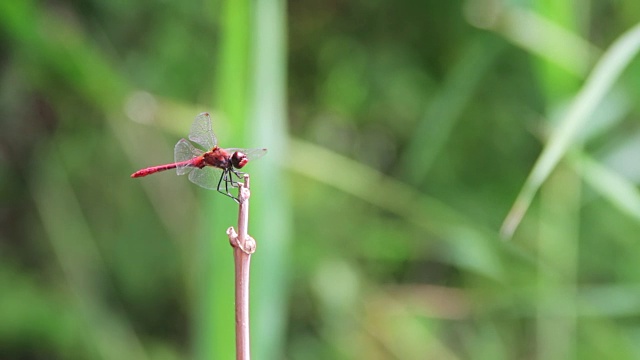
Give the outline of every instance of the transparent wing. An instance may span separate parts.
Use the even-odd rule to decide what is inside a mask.
[[[191,168],[194,169],[190,172],[188,177],[191,182],[202,187],[206,189],[216,190],[217,188],[218,182],[223,171],[220,169],[208,166],[203,167],[205,168]]]
[[[174,162],[178,163],[193,159],[195,157],[202,155],[203,151],[194,147],[191,143],[184,139],[180,139],[175,146],[174,151]],[[195,168],[182,165],[177,165],[176,170],[178,175],[183,175],[188,173]]]
[[[190,140],[204,147],[207,151],[212,149],[217,143],[217,140],[213,132],[211,116],[206,112],[198,115],[193,122],[189,136],[189,140]]]
[[[246,155],[248,160],[251,161],[259,158],[263,156],[267,153],[267,149],[265,148],[241,149],[243,148],[230,148],[226,149],[223,149],[231,155],[235,152],[238,151],[243,153]]]

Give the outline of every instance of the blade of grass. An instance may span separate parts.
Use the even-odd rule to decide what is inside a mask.
[[[298,173],[341,190],[358,198],[402,217],[412,224],[448,240],[454,251],[451,261],[462,267],[478,272],[490,277],[500,279],[504,274],[501,260],[498,256],[495,245],[495,231],[475,222],[438,200],[423,194],[409,186],[379,172],[372,168],[339,155],[326,149],[298,140],[291,140],[289,155],[282,165]],[[533,264],[534,262],[530,256],[513,246],[498,247],[518,257],[526,263]],[[340,169],[340,177],[335,176],[335,169]]]
[[[558,127],[551,135],[548,142],[535,164],[510,211],[504,221],[500,232],[504,238],[511,238],[522,218],[526,212],[536,192],[567,151],[579,132],[602,99],[612,87],[615,81],[640,49],[640,25],[637,25],[624,34],[609,48],[596,65],[593,71],[580,91],[574,99],[567,113],[562,119]]]
[[[569,156],[570,163],[575,170],[579,172],[587,183],[623,213],[639,221],[640,221],[640,193],[633,183],[617,173],[607,168],[594,159],[585,154],[578,154]]]
[[[575,311],[576,303],[577,258],[580,221],[581,189],[581,179],[563,163],[553,174],[541,189],[540,214],[540,229],[538,239],[538,247],[539,269],[537,273],[538,281],[536,333],[537,357],[541,359],[558,359],[574,357],[575,351],[577,316]],[[559,303],[556,299],[563,299]]]
[[[539,214],[539,231],[537,239],[539,264],[537,274],[537,283],[536,354],[539,359],[553,359],[570,358],[575,356],[576,332],[576,311],[558,311],[563,307],[552,299],[560,298],[568,305],[567,309],[576,309],[577,256],[580,222],[581,188],[581,179],[563,163],[542,187]],[[549,108],[546,113],[552,112],[559,102],[575,93],[579,87],[578,78],[551,59],[538,57],[535,62],[540,83]],[[576,9],[579,5],[574,3],[542,0],[535,3],[535,7],[542,16],[551,20],[540,29],[533,29],[534,34],[540,32],[540,41],[556,47],[555,38],[549,36],[551,32],[539,31],[551,27],[561,27],[568,34],[578,34],[582,32],[575,26],[579,21]],[[581,47],[563,49],[561,59],[584,57]],[[544,271],[549,267],[557,271]],[[589,59],[584,59],[585,66]]]
[[[61,296],[60,287],[42,287],[42,278],[26,272],[25,268],[16,266],[13,261],[4,257],[0,265],[0,291],[3,295],[0,299],[0,337],[4,339],[30,339],[38,346],[40,353],[61,354],[69,358],[101,358],[101,350],[94,342],[94,333],[86,331],[87,327],[86,315],[84,311],[77,306],[77,298],[72,294]],[[48,274],[48,278],[57,277],[53,274]],[[52,330],[43,332],[43,327]],[[41,244],[47,243],[45,239]],[[7,357],[11,355],[2,353]]]
[[[248,95],[250,94],[250,64],[249,60],[252,26],[251,16],[253,3],[247,0],[223,1],[220,21],[222,25],[219,52],[219,59],[216,75],[216,103],[219,109],[230,122],[234,123],[236,131],[243,130],[249,109]]]
[[[476,27],[490,29],[497,32],[516,45],[554,64],[568,73],[578,78],[582,78],[586,76],[595,58],[600,55],[600,50],[579,36],[558,25],[537,13],[513,6],[504,6],[495,1],[483,0],[471,0],[466,9],[467,20]]]
[[[252,62],[254,76],[252,94],[253,103],[251,108],[250,125],[246,134],[250,141],[251,146],[268,147],[269,153],[263,159],[251,164],[252,184],[252,215],[251,234],[263,244],[252,260],[254,273],[260,277],[251,281],[252,305],[252,335],[253,351],[255,359],[276,359],[284,357],[284,350],[288,300],[287,287],[288,273],[287,265],[292,231],[290,198],[288,193],[289,183],[279,164],[285,162],[289,154],[286,106],[286,3],[282,0],[263,1],[255,2]]]
[[[488,36],[482,36],[472,41],[459,62],[448,75],[439,93],[429,104],[427,110],[414,132],[400,161],[401,173],[406,173],[411,184],[419,184],[424,181],[433,163],[451,135],[451,133],[465,106],[477,88],[483,76],[494,62],[504,47],[502,42]]]
[[[0,2],[0,28],[11,36],[11,41],[20,41],[21,45],[19,55],[25,63],[32,65],[33,84],[48,89],[46,82],[63,80],[71,85],[83,99],[95,104],[107,113],[115,111],[121,107],[122,101],[128,92],[127,82],[105,61],[108,57],[103,54],[76,28],[72,26],[73,22],[63,22],[56,16],[50,16],[46,11],[29,0],[17,2]],[[56,75],[55,79],[48,78],[42,74]],[[22,21],[29,18],[32,21]]]
[[[589,50],[588,43],[584,45],[579,41],[586,43],[579,34],[583,32],[576,26],[580,22],[578,9],[580,4],[569,2],[558,2],[546,0],[536,1],[534,7],[538,12],[530,12],[531,16],[538,16],[542,19],[549,19],[549,21],[541,22],[538,28],[530,29],[531,33],[539,34],[540,43],[546,43],[548,48],[553,48],[551,55],[553,59],[537,57],[535,63],[537,70],[537,76],[543,90],[542,94],[546,97],[548,106],[554,107],[564,99],[574,94],[578,89],[584,76],[576,76],[568,69],[559,65],[557,58],[565,60],[581,58],[584,69],[580,69],[585,75],[591,65],[592,58],[588,58],[589,53],[584,53]],[[572,37],[572,41],[567,41],[563,43],[578,44],[582,46],[563,48],[556,43],[556,38],[551,36],[551,31],[544,31],[548,28],[557,29],[556,33],[565,34]]]
[[[105,266],[75,194],[68,180],[64,165],[55,148],[41,153],[48,155],[37,168],[44,176],[33,176],[34,181],[30,185],[34,200],[45,230],[70,288],[77,302],[77,307],[83,315],[92,338],[102,357],[106,359],[145,359],[149,357],[131,325],[126,319],[111,311],[101,298],[97,284],[103,283],[96,278],[100,272],[106,272]]]

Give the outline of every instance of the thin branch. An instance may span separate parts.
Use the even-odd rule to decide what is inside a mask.
[[[256,243],[254,239],[248,235],[249,203],[250,192],[249,185],[249,174],[244,174],[244,183],[239,183],[239,193],[238,198],[239,204],[238,227],[238,234],[232,226],[227,229],[227,233],[231,245],[234,249],[235,277],[235,301],[236,307],[235,311],[236,319],[236,359],[243,360],[250,360],[249,304],[249,288],[250,260],[251,254],[255,252],[256,248]]]

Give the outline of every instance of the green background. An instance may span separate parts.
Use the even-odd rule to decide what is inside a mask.
[[[251,295],[252,355],[263,359],[640,359],[640,123],[640,63],[636,55],[640,47],[640,4],[637,0],[295,1],[55,1],[13,0],[0,2],[0,359],[230,359],[234,357],[233,254],[224,231],[236,222],[237,206],[228,198],[196,186],[172,171],[134,180],[128,175],[144,167],[173,161],[173,144],[186,135],[196,114],[211,111],[221,147],[268,147],[268,155],[244,168],[253,175],[249,232],[259,244],[252,260]]]

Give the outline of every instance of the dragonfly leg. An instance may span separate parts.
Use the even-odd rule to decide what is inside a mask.
[[[243,179],[243,177],[246,173],[233,169],[231,169],[231,172],[237,176],[239,180]],[[233,176],[230,175],[232,186],[233,187],[238,187],[238,185],[239,181],[233,181]]]
[[[222,182],[223,181],[225,177],[225,173],[223,172],[224,173],[220,176],[216,189],[218,192],[223,193],[221,190],[221,186]]]
[[[239,199],[233,196],[229,191],[228,187],[230,175],[228,170],[224,170],[223,173],[218,182],[217,189],[217,191],[231,198],[238,203],[239,203]],[[224,182],[224,190],[223,192],[222,185],[221,187],[223,180]],[[232,182],[232,186],[233,188],[233,184]]]

